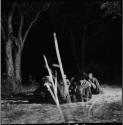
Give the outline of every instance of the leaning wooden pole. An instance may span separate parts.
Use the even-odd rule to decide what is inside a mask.
[[[65,76],[62,64],[60,55],[59,51],[58,44],[56,36],[56,33],[52,34],[54,35],[54,39],[56,52],[59,64],[61,74],[65,88],[64,95],[64,99],[67,99],[68,102],[72,102],[71,101],[69,93],[69,88],[68,88]]]
[[[53,75],[52,74],[49,66],[46,58],[44,54],[43,56],[45,61],[46,67],[48,71],[51,81],[53,89],[53,91],[51,89],[48,83],[45,83],[46,87],[47,85],[48,90],[50,93],[58,108],[60,112],[62,118],[64,121],[64,116],[61,108],[59,102],[57,94],[57,78],[55,78],[55,84],[53,80]],[[52,92],[54,91],[54,93]]]

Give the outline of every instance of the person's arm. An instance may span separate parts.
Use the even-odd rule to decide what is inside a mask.
[[[96,85],[92,82],[93,81],[89,79],[89,82],[94,89],[96,89]]]
[[[94,80],[97,87],[100,89],[101,86],[100,85],[98,80],[97,79],[96,77]]]

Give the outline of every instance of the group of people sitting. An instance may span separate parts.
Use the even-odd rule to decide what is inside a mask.
[[[70,99],[71,97],[71,102],[85,102],[91,99],[92,98],[92,94],[99,94],[101,92],[100,87],[100,85],[98,81],[93,75],[92,73],[86,74],[88,73],[83,73],[82,77],[78,79],[77,79],[74,77],[73,77],[69,80],[65,74],[65,78],[67,83]],[[44,101],[51,99],[52,102],[52,98],[46,87],[44,86],[45,82],[47,82],[51,83],[50,78],[49,80],[47,76],[46,76],[42,78],[42,81],[44,84],[41,83],[40,85],[34,93],[34,98],[38,100],[37,101],[41,100],[41,101],[45,100]],[[65,102],[66,102],[67,98],[65,101],[63,98],[65,87],[63,83],[63,80],[57,79],[58,81],[57,85],[58,89],[58,96],[60,103]]]
[[[97,78],[94,77],[92,73],[86,74],[88,73],[83,73],[82,78],[79,80],[75,80],[75,78],[73,78],[70,80],[71,84],[69,88],[69,92],[71,97],[72,102],[76,102],[80,101],[84,102],[90,100],[92,98],[92,94],[99,94],[101,92],[101,88],[99,83],[97,79]]]

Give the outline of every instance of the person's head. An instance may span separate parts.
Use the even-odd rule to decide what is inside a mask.
[[[89,73],[89,77],[90,79],[94,76],[93,75],[92,73]]]
[[[88,80],[89,78],[88,74],[85,72],[83,72],[81,79],[84,80]]]

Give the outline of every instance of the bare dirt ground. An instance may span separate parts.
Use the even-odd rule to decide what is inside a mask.
[[[57,105],[47,104],[29,104],[27,101],[27,100],[1,100],[1,108],[2,124],[34,124],[53,123],[113,123],[111,122],[120,123],[122,122],[122,88],[118,87],[111,87],[103,85],[102,89],[104,94],[94,95],[90,101],[86,102],[80,102],[76,103],[66,104],[61,105],[62,110],[64,115],[64,121],[60,115],[59,111],[56,106]]]

